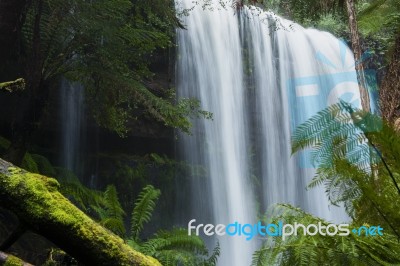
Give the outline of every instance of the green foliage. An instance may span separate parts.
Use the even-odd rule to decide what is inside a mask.
[[[115,186],[110,184],[106,189],[104,196],[104,204],[105,206],[104,211],[101,209],[97,209],[101,219],[100,223],[113,232],[122,237],[125,235],[126,230],[123,222],[123,218],[125,213],[120,204]]]
[[[150,221],[156,202],[160,195],[160,190],[156,189],[152,186],[148,184],[142,191],[135,202],[135,206],[132,215],[131,237],[126,241],[129,245],[147,255],[157,258],[164,266],[187,265],[196,265],[212,266],[216,264],[220,251],[219,245],[217,245],[210,257],[206,257],[208,253],[207,249],[202,239],[197,236],[189,236],[186,229],[177,228],[170,231],[161,230],[148,240],[143,242],[139,238],[139,236],[144,224]],[[158,155],[156,158],[161,159]]]
[[[155,207],[155,203],[158,199],[161,193],[160,190],[156,189],[153,186],[149,185],[142,190],[135,202],[135,206],[133,210],[131,221],[131,235],[133,239],[139,239],[139,234],[143,228],[144,224],[150,221],[153,211]]]
[[[135,205],[132,216],[131,236],[125,240],[129,246],[145,254],[156,258],[164,265],[198,265],[211,266],[215,265],[220,252],[219,244],[214,250],[210,257],[206,257],[208,253],[207,249],[202,239],[197,236],[188,236],[186,229],[174,229],[170,231],[161,230],[148,240],[142,241],[139,237],[145,223],[150,221],[156,202],[160,195],[160,190],[156,189],[153,186],[149,185],[144,188],[135,201]],[[100,223],[120,236],[124,236],[125,230],[123,220],[124,212],[121,207],[117,196],[117,192],[114,186],[108,186],[104,195],[105,199],[105,208],[95,208],[100,218]]]
[[[317,167],[328,167],[332,165],[332,159],[341,156],[365,170],[369,169],[370,161],[379,159],[374,152],[370,157],[371,148],[370,143],[368,143],[366,133],[370,135],[379,133],[383,123],[379,117],[362,111],[354,111],[350,105],[344,102],[340,102],[321,111],[299,126],[293,134],[292,139],[292,151],[295,152],[309,147],[313,148],[313,158]]]
[[[203,256],[207,255],[207,249],[202,239],[198,237],[188,236],[187,229],[174,229],[170,231],[161,231],[155,234],[153,238],[143,243],[140,249],[145,254],[156,257],[163,265],[202,265],[205,261]]]
[[[21,167],[28,171],[35,173],[39,173],[50,177],[54,177],[56,176],[56,172],[55,170],[47,158],[41,155],[37,154],[26,153],[23,159],[22,165]],[[2,153],[6,151],[10,145],[11,142],[7,139],[1,136],[0,137],[0,153]]]
[[[376,40],[380,47],[380,53],[385,54],[393,47],[395,38],[400,32],[400,3],[396,0],[374,0],[367,3],[365,3],[361,6],[358,21],[360,30],[363,35]]]
[[[324,184],[329,198],[333,204],[344,203],[349,215],[354,218],[358,216],[367,216],[371,218],[366,207],[369,206],[379,213],[375,220],[395,228],[400,227],[400,216],[396,210],[400,200],[398,187],[400,169],[397,163],[397,159],[400,155],[400,138],[398,134],[392,127],[385,123],[377,116],[361,111],[356,111],[348,104],[341,102],[320,112],[298,127],[293,135],[293,152],[309,147],[313,149],[313,158],[317,168],[316,176],[309,185],[311,187]],[[354,206],[359,207],[354,210]]]
[[[321,30],[329,32],[336,36],[341,36],[343,37],[348,35],[348,27],[344,20],[341,16],[329,13],[328,14],[321,16],[320,19],[315,22],[310,22],[309,25],[318,29]]]
[[[43,69],[41,74],[43,82],[48,82],[63,75],[74,81],[81,83],[85,88],[87,102],[94,117],[100,126],[113,130],[122,136],[126,135],[130,121],[148,116],[166,125],[188,132],[191,125],[187,116],[196,115],[208,117],[209,113],[199,110],[198,101],[191,99],[177,99],[165,88],[156,94],[144,85],[154,77],[149,68],[153,53],[172,46],[172,39],[175,26],[181,25],[176,17],[173,4],[166,5],[164,0],[137,1],[123,0],[102,0],[93,2],[82,0],[45,0],[33,2],[28,11],[22,31],[24,53],[29,55],[21,61],[35,62],[35,66],[40,65]]]
[[[10,141],[5,138],[1,136],[0,137],[0,151],[2,152],[6,151],[6,150],[9,146],[10,145]]]
[[[309,185],[310,188],[323,184],[331,204],[343,203],[347,212],[353,219],[352,226],[357,227],[364,225],[381,225],[384,229],[383,236],[368,237],[355,235],[326,237],[318,234],[312,237],[300,235],[290,237],[284,241],[280,238],[268,239],[263,248],[254,255],[253,265],[290,265],[323,264],[329,261],[329,265],[396,265],[400,263],[400,245],[398,240],[400,236],[400,216],[398,209],[400,202],[400,192],[398,188],[400,168],[397,162],[400,155],[400,136],[391,126],[387,124],[378,116],[359,110],[354,110],[351,105],[344,102],[340,102],[321,111],[299,126],[294,133],[292,139],[293,153],[306,148],[311,148],[315,165],[317,169],[315,176]],[[287,223],[315,224],[319,222],[326,224],[323,220],[287,205],[282,205],[279,214],[274,216],[274,221],[281,220]]]
[[[347,236],[323,236],[318,234],[314,236],[305,236],[301,233],[296,236],[292,235],[284,240],[280,237],[275,237],[272,239],[268,239],[262,248],[254,254],[252,265],[326,265],[327,261],[331,265],[396,265],[400,263],[400,244],[397,237],[386,232],[381,236],[370,237],[351,234]],[[301,223],[305,225],[321,223],[323,225],[329,225],[326,221],[313,216],[289,205],[278,205],[274,211],[278,213],[273,216],[272,222],[275,223],[280,220],[287,224]],[[355,224],[354,227],[359,227]]]
[[[31,154],[27,153],[26,153],[24,157],[22,162],[21,167],[22,168],[30,172],[35,173],[39,173],[38,165],[37,165],[35,161],[32,157]]]
[[[339,16],[343,14],[344,6],[344,1],[328,0],[279,0],[277,1],[263,1],[268,3],[264,4],[270,7],[271,3],[277,7],[278,12],[282,14],[287,14],[290,18],[299,23],[303,23],[314,22],[318,21],[325,16],[329,14],[335,15]]]
[[[86,212],[92,214],[90,210],[96,210],[105,204],[103,193],[99,191],[91,189],[83,185],[73,172],[69,170],[64,168],[56,167],[56,176],[61,185],[61,193],[66,196],[70,200],[80,208]]]
[[[388,31],[392,34],[400,31],[400,3],[395,0],[374,0],[369,3],[365,3],[362,7],[361,11],[359,15],[359,25],[362,30],[367,34],[375,34],[383,30]]]
[[[47,158],[41,155],[37,154],[31,154],[32,159],[34,160],[37,165],[39,173],[50,177],[55,177],[56,175],[56,171],[52,165]]]

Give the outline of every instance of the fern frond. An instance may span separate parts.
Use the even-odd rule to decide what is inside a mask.
[[[165,239],[169,241],[168,249],[174,249],[185,250],[191,252],[203,255],[207,255],[207,249],[205,245],[203,240],[199,237],[194,235],[188,235],[187,229],[183,228],[176,228],[170,231],[165,231],[161,230],[156,234],[156,238]]]
[[[148,184],[141,192],[135,202],[135,206],[132,213],[131,224],[131,237],[134,239],[138,239],[140,233],[143,228],[144,224],[150,221],[153,211],[155,207],[155,204],[161,194],[160,190],[156,189],[152,186]]]
[[[219,243],[218,241],[215,248],[214,248],[212,253],[209,258],[206,259],[203,263],[204,266],[216,266],[217,264],[218,258],[221,252]]]
[[[312,237],[301,234],[291,236],[283,241],[280,237],[268,238],[261,249],[254,253],[252,265],[319,265],[326,265],[326,261],[331,265],[395,265],[400,263],[400,258],[395,256],[400,250],[400,243],[396,241],[396,237],[389,233],[387,235],[371,237],[351,234],[347,236],[323,236],[318,234]],[[272,217],[272,223],[281,220],[287,223],[316,224],[320,222],[324,225],[328,223],[297,208],[286,204],[276,205],[279,214]],[[353,226],[358,227],[358,225]]]
[[[105,210],[106,216],[99,222],[104,226],[120,236],[125,236],[125,228],[123,220],[125,213],[121,206],[118,198],[117,191],[114,185],[109,185],[104,193],[105,205]]]
[[[91,207],[97,208],[104,204],[103,192],[91,189],[83,185],[73,172],[63,168],[55,167],[54,169],[56,172],[57,179],[61,185],[61,192],[76,204],[83,210],[88,211]]]

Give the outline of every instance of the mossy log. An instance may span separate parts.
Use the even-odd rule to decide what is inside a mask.
[[[5,266],[34,266],[14,256],[0,251],[0,265]]]
[[[37,174],[31,173],[14,166],[10,163],[0,159],[0,204],[5,208],[15,213],[23,224],[29,229],[43,236],[51,241],[66,252],[81,262],[87,265],[105,265],[109,266],[116,265],[120,266],[127,265],[142,265],[147,266],[161,265],[156,259],[144,255],[126,245],[123,240],[91,219],[63,196],[59,191],[59,183],[54,179]]]
[[[20,90],[24,90],[25,88],[25,80],[21,78],[18,79],[14,81],[12,81],[4,82],[0,83],[0,90],[5,90],[11,92]]]

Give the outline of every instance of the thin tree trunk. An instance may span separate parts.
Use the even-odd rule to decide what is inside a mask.
[[[126,245],[122,239],[95,222],[65,198],[58,190],[59,185],[56,180],[40,175],[27,172],[5,161],[0,159],[0,205],[16,214],[20,221],[29,229],[45,237],[70,255],[86,265],[107,266],[159,266],[160,264],[156,259],[146,256]]]
[[[400,32],[396,39],[394,48],[391,60],[389,64],[387,72],[382,83],[380,87],[379,98],[382,117],[386,120],[393,123],[400,117]]]
[[[352,47],[356,63],[355,69],[357,73],[357,77],[360,89],[361,103],[363,110],[369,112],[371,108],[370,107],[370,100],[369,96],[367,83],[365,77],[363,64],[361,60],[362,51],[361,48],[357,23],[356,18],[356,13],[354,4],[354,0],[346,0],[346,7],[348,15],[349,21],[349,28],[350,30]]]

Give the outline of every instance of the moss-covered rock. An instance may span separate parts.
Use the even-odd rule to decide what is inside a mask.
[[[3,265],[4,266],[23,266],[24,264],[24,262],[20,259],[14,256],[10,255],[9,255],[6,261]]]
[[[18,168],[7,162],[0,159],[0,198],[3,206],[8,209],[12,210],[27,227],[45,237],[74,257],[83,263],[89,265],[125,266],[132,265],[140,265],[149,266],[160,265],[158,261],[153,258],[144,255],[134,250],[125,244],[123,240],[92,220],[63,196],[59,191],[59,183],[54,179],[37,174],[30,173]]]
[[[3,266],[34,266],[12,255],[0,251],[0,265]]]

